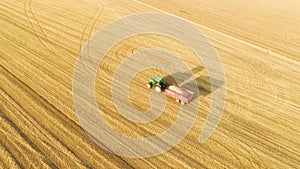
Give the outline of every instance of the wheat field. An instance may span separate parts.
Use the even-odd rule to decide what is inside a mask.
[[[1,0],[0,5],[0,88],[1,99],[0,110],[0,168],[299,168],[300,164],[300,39],[300,3],[295,0],[280,1],[262,0],[247,1],[219,0],[208,1],[200,0],[181,1],[169,0],[76,0],[72,1],[48,0]],[[147,12],[156,12],[172,14],[188,20],[206,35],[217,52],[225,73],[227,94],[225,108],[220,123],[211,137],[203,144],[199,143],[199,134],[207,118],[212,96],[211,79],[203,64],[187,46],[169,37],[147,34],[126,39],[114,46],[106,55],[98,69],[95,87],[97,94],[97,103],[102,109],[104,117],[115,130],[130,137],[148,137],[156,135],[169,128],[176,119],[180,106],[174,99],[168,98],[164,113],[156,120],[148,124],[139,124],[129,121],[119,114],[114,105],[111,92],[112,78],[122,60],[134,53],[149,48],[160,48],[171,51],[184,61],[195,77],[199,88],[199,100],[200,106],[195,124],[187,136],[177,145],[165,153],[156,156],[144,158],[129,158],[116,155],[103,149],[93,142],[83,129],[74,110],[72,91],[73,75],[76,62],[84,45],[96,32],[110,22],[128,15]],[[144,111],[150,107],[149,90],[144,86],[148,78],[156,75],[169,76],[168,72],[154,69],[140,71],[132,80],[129,89],[129,100],[137,110]]]

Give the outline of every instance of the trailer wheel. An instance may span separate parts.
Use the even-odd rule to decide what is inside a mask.
[[[175,101],[179,103],[181,101],[179,99],[175,99],[177,100]]]
[[[185,105],[186,103],[182,101],[181,100],[181,105]]]

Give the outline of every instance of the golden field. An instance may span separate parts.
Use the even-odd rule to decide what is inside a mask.
[[[300,2],[294,0],[280,1],[262,0],[247,1],[219,0],[207,1],[201,0],[181,1],[167,0],[163,1],[153,0],[85,0],[64,1],[54,0],[5,0],[0,2],[0,65],[0,100],[0,168],[299,168],[300,164],[300,40]],[[149,35],[140,35],[125,40],[113,47],[103,60],[98,69],[96,82],[97,102],[102,109],[105,119],[119,132],[131,137],[149,137],[159,134],[172,125],[178,115],[179,106],[174,99],[168,98],[165,112],[154,122],[147,124],[136,124],[122,117],[115,108],[111,92],[111,80],[119,64],[131,54],[148,48],[161,48],[173,52],[187,64],[196,79],[199,89],[200,107],[197,120],[189,134],[175,147],[161,155],[145,158],[129,158],[118,156],[102,149],[87,136],[80,124],[74,109],[72,94],[72,84],[74,69],[82,48],[95,32],[110,22],[125,16],[145,12],[158,12],[172,14],[187,19],[206,35],[217,52],[225,72],[227,94],[225,108],[221,121],[212,136],[203,144],[199,144],[199,134],[207,118],[211,100],[212,91],[210,85],[210,78],[202,63],[191,50],[181,43],[165,36]],[[138,72],[132,81],[129,90],[129,99],[136,109],[144,111],[149,108],[149,92],[144,85],[147,79],[157,74],[168,76],[168,72],[152,69]]]

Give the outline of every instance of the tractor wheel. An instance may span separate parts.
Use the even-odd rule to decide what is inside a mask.
[[[155,89],[156,92],[162,92],[162,91],[160,87],[156,86]]]
[[[147,88],[152,88],[152,86],[149,82],[147,85]]]

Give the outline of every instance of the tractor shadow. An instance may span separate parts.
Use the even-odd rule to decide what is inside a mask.
[[[188,72],[178,72],[171,75],[165,76],[164,79],[170,84],[174,84],[178,85],[179,82],[179,84],[188,89],[190,89],[194,88],[194,79],[192,78],[192,74],[195,74],[203,70],[204,68],[200,66],[197,67],[192,69],[191,72],[187,71]],[[198,91],[198,95],[197,96],[196,91],[193,99],[197,98],[199,96],[205,96],[213,92],[213,88],[214,89],[220,88],[223,84],[224,86],[225,82],[217,79],[211,78],[208,76],[199,76],[201,77],[196,77],[195,80],[197,87]],[[174,77],[176,77],[178,83],[176,81]]]
[[[178,72],[171,75],[165,76],[164,79],[170,84],[174,84],[178,85],[178,84],[175,79],[174,77],[176,77],[176,78],[179,83],[180,84],[190,78],[191,78],[191,73],[194,74],[195,74],[203,70],[205,68],[203,67],[199,66],[195,68],[194,67],[191,71],[183,72]]]

